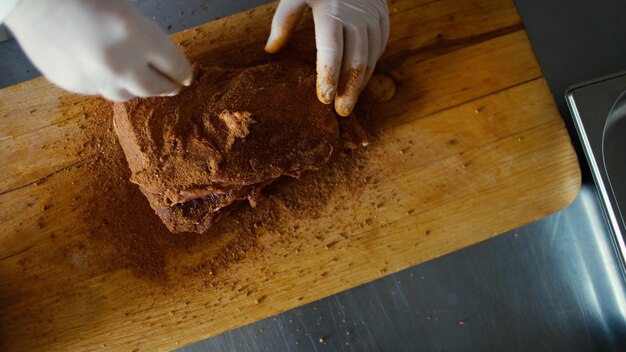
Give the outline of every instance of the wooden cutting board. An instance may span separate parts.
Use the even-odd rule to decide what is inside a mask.
[[[278,222],[289,231],[277,232],[260,227],[255,229],[256,251],[227,254],[236,259],[217,273],[203,272],[202,264],[231,250],[228,244],[245,239],[233,231],[202,241],[166,253],[162,264],[169,281],[164,284],[140,277],[129,268],[106,262],[107,243],[93,243],[90,219],[82,213],[90,200],[81,197],[86,187],[98,187],[98,180],[89,179],[85,171],[91,156],[78,153],[85,140],[81,127],[96,99],[67,94],[41,78],[0,90],[0,331],[0,350],[140,350],[173,349],[376,279],[470,245],[551,214],[569,204],[579,192],[581,170],[512,0],[391,0],[391,39],[378,69],[394,79],[398,90],[391,101],[375,106],[373,113],[389,122],[368,148],[365,163],[351,177],[369,177],[356,192],[330,191],[324,207],[313,217],[286,210]],[[268,5],[173,35],[192,59],[208,54],[218,57],[220,48],[227,45],[262,51],[275,5]],[[290,50],[313,54],[311,17],[306,15]],[[120,204],[119,211],[134,211]],[[194,267],[201,273],[181,270]]]

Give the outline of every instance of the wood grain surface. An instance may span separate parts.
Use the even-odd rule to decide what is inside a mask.
[[[108,259],[114,254],[105,242],[93,245],[91,226],[84,213],[89,199],[80,198],[87,188],[98,188],[98,180],[89,179],[86,168],[94,156],[80,152],[87,139],[81,127],[98,99],[65,93],[41,78],[0,90],[0,343],[0,351],[55,350],[161,350],[179,347],[359,285],[476,243],[548,215],[571,203],[580,189],[580,172],[576,156],[511,0],[391,0],[391,38],[378,70],[394,80],[397,90],[391,101],[374,106],[373,113],[386,123],[367,149],[365,163],[349,177],[374,177],[355,190],[337,186],[315,216],[304,216],[295,209],[281,212],[280,231],[255,228],[259,251],[241,254],[238,260],[212,276],[192,274],[187,270],[229,249],[228,244],[242,239],[235,230],[209,240],[175,248],[165,257],[164,268],[169,283],[155,283]],[[275,7],[274,3],[173,35],[192,60],[212,55],[219,61],[220,49],[238,47],[261,52]],[[288,51],[314,58],[312,19],[309,13],[301,23]]]

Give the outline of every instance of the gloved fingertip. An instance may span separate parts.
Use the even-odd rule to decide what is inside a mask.
[[[264,49],[268,54],[272,54],[277,53],[281,49],[283,45],[281,42],[280,38],[275,38],[275,35],[272,33],[268,39]]]
[[[285,46],[288,41],[291,34],[300,20],[307,6],[305,0],[299,0],[295,1],[280,1],[273,18],[269,37],[265,47],[265,52],[272,54],[277,52]]]
[[[184,75],[183,74],[184,79],[181,81],[182,85],[186,87],[191,85],[193,81],[193,74],[192,70],[191,65],[188,64],[185,70],[186,71]]]
[[[180,93],[180,89],[177,89],[171,92],[167,93],[166,93],[159,95],[162,97],[170,97],[178,95]]]
[[[264,49],[266,53],[270,54],[274,54],[277,50],[275,50],[275,47],[274,47],[272,42],[268,41],[265,46]]]
[[[354,107],[354,100],[350,97],[345,96],[341,97],[337,97],[335,100],[335,109],[337,113],[338,114],[343,117],[347,117],[351,114]]]
[[[276,53],[282,49],[290,39],[292,28],[296,24],[286,24],[281,26],[275,27],[273,26],[267,42],[265,46],[265,51],[270,54]]]
[[[326,105],[330,104],[332,103],[335,96],[335,91],[334,87],[327,85],[319,85],[317,89],[317,96],[319,101]]]

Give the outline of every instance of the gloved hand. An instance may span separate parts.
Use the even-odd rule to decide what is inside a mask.
[[[389,18],[387,5],[384,0],[281,0],[273,18],[271,33],[265,48],[268,53],[275,53],[283,47],[303,14],[307,4],[312,8],[315,25],[315,33],[317,52],[317,96],[322,103],[327,104],[334,102],[335,109],[340,116],[348,116],[352,111],[359,95],[369,80],[376,64],[386,46],[389,34]]]
[[[5,21],[34,65],[52,82],[69,91],[86,94],[99,94],[111,100],[122,101],[138,96],[173,95],[179,91],[180,84],[189,85],[192,78],[190,64],[178,47],[155,23],[144,17],[126,0],[21,0]]]

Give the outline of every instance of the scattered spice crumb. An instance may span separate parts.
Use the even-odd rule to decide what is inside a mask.
[[[254,303],[257,305],[263,302],[264,300],[265,302],[266,296],[264,295],[262,296],[261,296],[256,299],[255,299]]]

